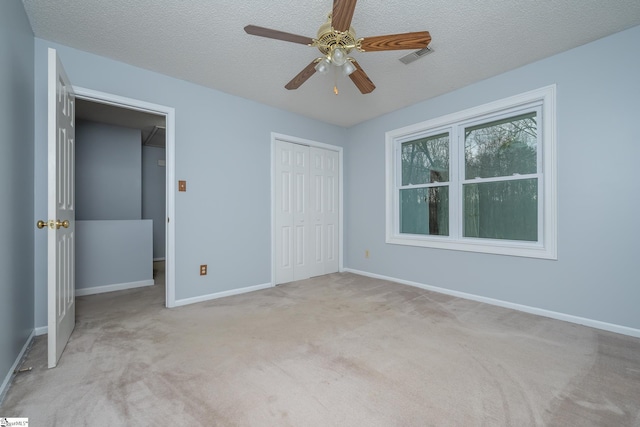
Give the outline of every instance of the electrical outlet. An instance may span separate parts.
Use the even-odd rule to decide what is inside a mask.
[[[207,275],[207,266],[205,263],[204,265],[200,265],[200,275]]]
[[[367,248],[367,250],[365,250],[365,257],[367,260],[370,256],[370,252]]]

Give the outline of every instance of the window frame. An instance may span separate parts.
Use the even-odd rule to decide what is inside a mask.
[[[442,249],[557,260],[557,169],[556,138],[556,84],[422,122],[386,132],[385,154],[386,174],[386,243]],[[535,110],[537,114],[538,128],[537,172],[525,176],[535,176],[538,181],[538,241],[534,242],[483,238],[464,237],[462,196],[464,185],[492,181],[503,182],[511,178],[503,177],[466,180],[464,168],[464,129],[477,124],[486,123],[506,117],[512,117]],[[407,186],[402,186],[401,176],[402,170],[400,152],[403,143],[438,134],[449,132],[449,222],[449,236],[405,234],[400,233],[400,189]]]

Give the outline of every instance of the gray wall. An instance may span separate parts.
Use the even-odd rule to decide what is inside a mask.
[[[33,34],[22,4],[19,0],[2,0],[0,4],[0,203],[0,289],[0,386],[4,383],[12,366],[34,328],[34,311],[33,307],[34,289],[33,256],[35,221],[33,216],[34,196],[33,133],[34,93],[34,43]],[[42,217],[46,216],[46,208]]]
[[[142,164],[141,131],[123,127],[78,120],[76,130],[76,220],[130,220],[142,218]]]
[[[119,285],[145,281],[153,283],[152,260],[152,222],[148,220],[110,220],[106,221],[76,221],[76,290],[88,290],[92,288],[110,285]]]
[[[142,146],[142,219],[153,219],[153,259],[165,258],[165,208],[166,202],[165,181],[166,167],[157,165],[159,160],[165,160],[165,149],[156,147],[146,146]]]
[[[37,216],[46,214],[46,71],[47,47],[56,47],[73,85],[171,107],[176,109],[176,180],[187,180],[188,190],[185,194],[176,192],[177,183],[173,183],[176,208],[175,227],[176,299],[182,299],[267,283],[271,281],[270,248],[270,134],[276,132],[336,145],[344,146],[346,135],[345,128],[330,125],[234,96],[36,38],[35,45],[35,210]],[[35,305],[37,326],[46,326],[46,247],[42,236],[37,234],[35,260]],[[209,264],[208,276],[199,276],[199,264]],[[283,96],[300,96],[296,94],[283,92]]]
[[[638,272],[640,229],[640,141],[638,127],[640,115],[640,57],[637,53],[640,42],[640,26],[416,105],[389,114],[349,129],[345,163],[346,183],[346,266],[354,269],[605,322],[640,329],[640,279]],[[555,83],[557,88],[558,148],[558,260],[554,261],[403,246],[385,244],[385,205],[384,138],[387,131]],[[370,249],[370,259],[363,257],[366,249]]]

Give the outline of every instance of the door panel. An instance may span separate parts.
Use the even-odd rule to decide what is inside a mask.
[[[337,260],[337,243],[335,240],[336,232],[334,224],[328,224],[326,228],[327,228],[326,237],[326,245],[327,249],[326,258],[326,263],[329,265],[325,268],[327,273],[334,272],[338,271],[338,269],[333,267],[333,263]]]
[[[310,189],[310,197],[311,203],[310,210],[312,225],[314,229],[311,245],[312,255],[311,253],[310,275],[313,276],[323,275],[325,271],[324,265],[325,261],[325,246],[326,242],[324,238],[325,232],[324,216],[325,210],[325,201],[324,197],[325,191],[325,175],[324,177],[325,161],[324,151],[313,147],[310,151],[311,162],[311,175],[312,185]]]
[[[70,82],[54,49],[49,49],[48,60],[48,212],[49,219],[48,240],[48,363],[49,369],[56,366],[75,326],[75,185],[75,96]]]
[[[275,214],[276,240],[276,246],[275,275],[276,283],[281,283],[288,282],[293,280],[293,235],[292,231],[293,227],[292,185],[293,161],[293,151],[286,145],[277,140],[275,159],[276,159],[275,172],[275,202],[276,210]]]
[[[309,186],[308,171],[308,147],[281,141],[276,141],[275,188],[280,190],[275,193],[276,258],[275,274],[276,284],[309,278],[307,248],[309,237],[308,222],[308,190]]]
[[[335,272],[339,270],[338,247],[339,218],[338,205],[339,194],[338,189],[339,178],[338,161],[338,152],[314,147],[310,148],[312,182],[311,193],[311,220],[315,231],[312,236],[311,248],[313,252],[311,258],[312,262],[310,266],[311,276],[315,276]]]
[[[294,243],[295,247],[294,249],[296,256],[293,276],[293,280],[300,280],[309,278],[308,259],[308,252],[307,247],[309,239],[308,203],[309,185],[309,148],[298,144],[287,143],[289,148],[294,151],[295,165],[295,187],[293,192],[296,208],[293,219],[295,227],[296,238]]]

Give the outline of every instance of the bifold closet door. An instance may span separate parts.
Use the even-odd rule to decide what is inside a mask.
[[[339,267],[339,157],[338,152],[276,140],[275,151],[275,252],[275,279],[277,284],[304,279],[314,276],[337,272]]]
[[[314,276],[337,272],[339,268],[338,254],[339,212],[339,161],[338,152],[314,147],[310,147],[310,166],[311,170],[310,183],[310,210],[311,223],[310,230],[310,259],[309,264],[310,276]]]
[[[276,256],[276,284],[309,278],[308,257],[307,253],[309,244],[308,240],[309,230],[308,210],[309,182],[309,147],[277,140],[275,158],[275,196],[276,216],[275,220]]]

